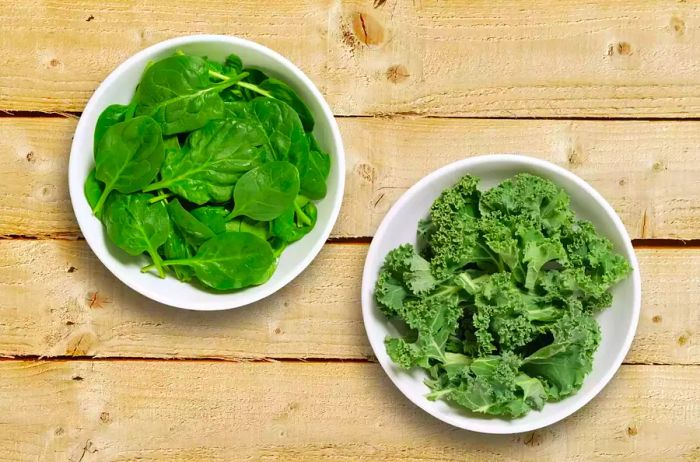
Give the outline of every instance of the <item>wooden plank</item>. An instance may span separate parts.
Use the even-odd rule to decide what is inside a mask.
[[[696,460],[700,453],[700,368],[677,366],[623,366],[611,383],[593,402],[566,420],[538,431],[517,435],[482,435],[453,428],[430,417],[399,394],[377,364],[363,363],[232,363],[112,361],[28,362],[0,362],[0,460],[69,460],[87,462],[101,460],[221,460],[388,461],[621,460],[627,461]]]
[[[307,271],[279,293],[250,307],[226,312],[202,313],[172,309],[144,298],[120,283],[97,260],[84,242],[11,240],[0,242],[0,313],[0,355],[36,355],[49,357],[67,355],[106,357],[197,358],[337,358],[362,359],[372,355],[362,324],[360,301],[361,274],[367,246],[359,244],[329,244]],[[700,250],[639,249],[638,253],[643,277],[643,309],[636,339],[626,361],[637,363],[700,364],[697,326],[700,326]]]
[[[389,208],[406,189],[432,170],[461,158],[482,154],[505,152],[525,153],[552,161],[573,171],[588,181],[608,199],[619,213],[633,238],[670,238],[691,239],[700,237],[700,122],[481,120],[398,118],[338,118],[346,145],[348,163],[346,196],[333,237],[371,236]],[[60,118],[0,118],[0,218],[0,235],[69,236],[78,233],[67,191],[67,163],[75,120]]]
[[[91,93],[112,69],[138,50],[167,38],[194,33],[219,33],[246,37],[267,45],[289,57],[319,85],[337,114],[360,115],[405,112],[437,115],[503,117],[555,116],[560,117],[698,117],[700,113],[700,68],[698,63],[700,4],[667,0],[613,2],[580,0],[565,2],[546,0],[530,1],[525,9],[518,0],[499,2],[463,0],[411,2],[392,0],[375,9],[370,1],[286,0],[276,2],[209,0],[102,1],[97,5],[89,0],[7,0],[0,10],[0,35],[5,56],[0,75],[0,110],[81,111]]]

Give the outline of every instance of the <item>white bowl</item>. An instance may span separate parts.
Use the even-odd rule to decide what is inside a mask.
[[[379,362],[387,374],[404,395],[415,404],[438,419],[460,428],[485,433],[504,434],[531,431],[554,423],[568,416],[583,406],[596,396],[615,374],[629,349],[636,329],[640,310],[641,288],[639,268],[629,237],[620,219],[603,197],[584,181],[572,173],[549,162],[519,155],[491,155],[470,158],[450,164],[426,176],[406,192],[393,206],[377,230],[367,255],[362,284],[362,304],[364,323],[370,343]],[[399,332],[377,307],[373,294],[379,270],[387,253],[402,243],[416,243],[417,222],[428,215],[429,207],[442,191],[455,184],[459,178],[469,173],[481,178],[480,187],[487,190],[515,174],[527,172],[547,178],[564,188],[571,197],[571,206],[579,218],[590,220],[599,232],[611,240],[617,251],[624,255],[633,268],[633,273],[613,289],[614,303],[597,317],[602,333],[602,341],[595,355],[592,372],[587,376],[581,389],[574,395],[556,403],[546,403],[542,411],[532,411],[522,418],[508,419],[481,416],[440,401],[428,401],[425,396],[429,391],[423,380],[427,377],[422,369],[407,371],[398,368],[386,353],[384,341],[387,336],[397,336]]]
[[[193,35],[166,40],[139,52],[117,67],[97,89],[87,104],[78,124],[72,145],[69,167],[69,188],[74,211],[81,230],[92,250],[108,269],[125,284],[147,297],[159,302],[176,307],[197,310],[218,310],[234,308],[255,302],[279,290],[304,270],[319,252],[329,235],[339,213],[344,189],[345,157],[340,133],[330,108],[317,88],[303,72],[283,56],[259,44],[241,38],[218,35]],[[307,105],[317,121],[313,132],[322,148],[330,154],[332,161],[327,196],[317,203],[318,221],[314,229],[302,239],[284,250],[274,275],[265,284],[230,293],[214,293],[188,283],[182,283],[172,276],[161,279],[154,275],[141,273],[140,268],[145,262],[145,257],[131,257],[110,243],[100,221],[94,217],[83,193],[83,183],[94,164],[93,149],[93,134],[97,118],[106,107],[114,103],[128,104],[147,64],[152,61],[171,55],[178,50],[222,61],[230,53],[239,54],[245,66],[254,66],[290,85]]]

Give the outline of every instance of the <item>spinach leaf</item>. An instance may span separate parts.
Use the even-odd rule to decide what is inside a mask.
[[[315,225],[317,220],[317,211],[316,207],[311,201],[302,206],[299,205],[299,201],[295,200],[295,206],[290,208],[270,223],[270,235],[286,243],[291,243],[300,239],[311,231]]]
[[[326,181],[330,170],[330,156],[320,151],[313,150],[309,152],[308,160],[303,171],[300,171],[300,185],[301,193],[312,199],[322,199],[327,193],[327,185]]]
[[[124,105],[114,104],[107,107],[100,115],[97,120],[94,135],[94,146],[97,146],[98,142],[104,135],[109,127],[118,123],[129,119],[133,117],[135,109],[135,104]]]
[[[313,130],[315,123],[313,116],[307,106],[299,97],[287,84],[279,80],[273,78],[269,78],[261,82],[257,85],[262,89],[267,91],[272,97],[287,104],[295,110],[299,117],[303,125],[305,131],[310,132]]]
[[[129,254],[135,256],[147,252],[151,257],[160,276],[164,277],[161,259],[157,249],[167,241],[171,228],[167,211],[163,203],[148,204],[153,195],[139,193],[126,195],[118,193],[113,193],[107,202],[102,217],[107,233],[112,242]]]
[[[225,60],[223,66],[224,73],[227,75],[235,75],[239,74],[243,72],[243,64],[241,59],[238,55],[234,54],[230,54]]]
[[[309,147],[310,150],[314,150],[319,152],[323,152],[315,137],[312,132],[307,132],[306,135],[308,141]]]
[[[296,168],[290,163],[283,160],[267,163],[244,174],[236,184],[233,195],[234,199],[234,210],[227,218],[231,219],[243,215],[259,221],[270,221],[276,218],[293,205],[295,198],[299,191],[299,174]]]
[[[245,217],[240,217],[226,223],[225,227],[227,232],[245,232],[253,234],[264,240],[267,240],[269,236],[269,222],[255,221]]]
[[[224,104],[224,118],[229,119],[241,119],[246,120],[251,118],[250,116],[249,107],[248,103],[244,101],[226,101]]]
[[[243,102],[225,102],[225,117],[235,119],[252,120],[258,123],[265,133],[268,148],[276,160],[286,160],[294,164],[299,168],[307,162],[309,148],[307,139],[298,116],[290,106],[274,99],[259,97],[247,103]]]
[[[104,186],[96,177],[96,172],[94,167],[90,172],[85,182],[84,187],[84,193],[89,204],[92,209],[94,209],[103,193]]]
[[[194,249],[187,242],[176,226],[172,226],[167,239],[161,248],[161,254],[167,259],[184,259],[189,258],[195,254]],[[172,268],[176,276],[180,281],[187,282],[193,278],[194,272],[192,268],[187,266],[173,266]]]
[[[160,127],[151,117],[140,116],[114,125],[108,128],[95,149],[96,178],[105,184],[104,191],[93,209],[94,214],[98,216],[107,198],[113,189],[123,193],[132,193],[146,186],[155,178],[164,158],[164,150]]]
[[[181,205],[178,198],[168,203],[167,207],[170,218],[187,242],[194,247],[198,247],[210,238],[214,236],[214,232],[196,218]]]
[[[205,225],[216,234],[220,234],[226,231],[227,222],[226,217],[230,214],[230,210],[222,206],[203,206],[191,210],[190,213],[198,220]]]
[[[199,205],[209,202],[225,202],[231,198],[233,187],[242,174],[264,163],[269,157],[265,142],[265,135],[258,126],[242,120],[218,120],[209,123],[189,136],[184,149],[168,152],[161,171],[161,180],[144,188],[145,192],[166,188],[189,201]]]
[[[219,93],[237,82],[237,78],[231,78],[212,85],[209,76],[209,67],[206,60],[195,56],[175,55],[156,62],[147,68],[137,89],[136,98],[137,104],[136,115],[150,115],[162,125],[163,133],[167,135],[191,131],[202,127],[209,121],[223,117],[223,101]]]
[[[192,267],[196,275],[205,285],[218,290],[231,290],[261,284],[268,280],[274,271],[275,267],[275,259],[270,245],[264,240],[250,233],[244,232],[228,232],[215,236],[204,243],[193,257],[183,259],[167,260],[162,263],[166,266],[181,265]]]

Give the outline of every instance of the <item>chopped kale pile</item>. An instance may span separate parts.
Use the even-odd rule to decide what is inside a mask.
[[[550,181],[530,174],[520,174],[483,193],[478,188],[478,178],[466,175],[453,187],[443,192],[430,208],[430,217],[418,224],[419,243],[417,247],[405,244],[387,254],[376,285],[375,297],[386,316],[403,322],[406,327],[404,337],[386,339],[386,350],[395,363],[405,369],[420,367],[428,372],[429,400],[443,399],[479,413],[511,417],[523,416],[532,409],[540,410],[547,401],[557,401],[576,392],[592,368],[593,356],[600,342],[600,330],[594,315],[612,304],[611,287],[629,275],[631,268],[627,261],[615,252],[610,241],[598,234],[590,222],[577,219],[572,212],[566,192]]]

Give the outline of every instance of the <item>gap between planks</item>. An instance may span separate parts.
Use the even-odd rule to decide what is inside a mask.
[[[700,122],[700,117],[649,117],[619,116],[612,117],[592,116],[481,116],[439,115],[427,113],[406,111],[367,114],[334,114],[335,119],[370,119],[374,118],[385,119],[417,118],[426,119],[480,120],[507,121],[600,121],[607,122],[624,121],[647,122]],[[17,111],[0,109],[0,118],[52,118],[79,119],[83,113],[79,111]]]
[[[700,239],[692,239],[688,240],[676,239],[631,239],[632,244],[635,249],[646,249],[663,248],[680,250],[694,248],[700,248]],[[53,234],[25,235],[10,234],[8,235],[0,235],[0,240],[57,240],[80,241],[85,240],[83,236],[79,234],[69,233],[51,233]],[[369,236],[357,236],[355,237],[331,237],[325,242],[330,245],[343,244],[369,245],[372,241],[373,237]]]
[[[200,363],[318,363],[326,364],[331,363],[341,364],[345,363],[356,364],[378,364],[376,357],[366,358],[359,358],[315,357],[311,358],[269,357],[243,358],[201,357],[181,357],[177,358],[159,357],[124,356],[93,356],[87,355],[75,356],[67,355],[51,356],[29,355],[17,355],[15,356],[0,356],[0,362],[103,362],[162,362],[181,363],[185,362]],[[681,364],[669,362],[655,362],[623,361],[621,365],[634,366],[665,366],[700,367],[700,364]]]

